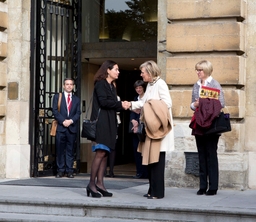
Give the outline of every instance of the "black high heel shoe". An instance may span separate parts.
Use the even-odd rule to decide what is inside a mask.
[[[112,197],[113,195],[114,194],[107,191],[103,190],[97,186],[96,185],[96,189],[104,196],[102,197]]]
[[[206,189],[200,189],[197,191],[197,195],[201,195],[206,194]]]
[[[87,190],[87,194],[88,198],[91,192],[91,196],[95,198],[100,198],[101,196],[102,195],[97,192],[92,191],[90,187],[89,188],[89,184],[86,189]]]
[[[217,194],[217,190],[208,190],[206,193],[207,197],[208,196],[216,195]]]
[[[162,199],[164,197],[154,197],[151,196],[147,197],[147,199]]]
[[[143,197],[148,197],[146,198],[150,197],[150,194],[146,193],[148,194],[144,194]]]

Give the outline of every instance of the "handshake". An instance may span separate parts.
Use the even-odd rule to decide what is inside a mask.
[[[127,110],[128,109],[131,107],[131,102],[126,101],[122,101],[122,105],[123,109]]]

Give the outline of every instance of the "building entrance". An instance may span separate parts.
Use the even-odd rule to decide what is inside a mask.
[[[82,40],[83,44],[82,49],[82,83],[81,100],[88,106],[93,88],[93,77],[99,67],[105,60],[110,59],[116,62],[119,66],[121,72],[117,84],[117,91],[122,100],[133,100],[135,95],[135,91],[133,87],[133,83],[140,78],[140,72],[138,68],[140,64],[147,60],[156,60],[157,52],[157,0],[130,1],[122,0],[103,0],[99,1],[87,0],[83,0],[82,13]],[[119,128],[119,137],[117,141],[115,164],[118,166],[130,163],[134,161],[133,154],[132,139],[128,132],[129,116],[129,111],[121,112],[122,123]],[[93,159],[93,153],[91,153],[91,143],[82,138],[81,143],[81,160],[82,171],[89,173],[92,159]]]
[[[117,62],[121,71],[120,77],[117,83],[117,91],[122,100],[133,100],[135,93],[133,83],[140,78],[139,65],[145,61],[151,59],[156,61],[157,49],[157,0],[133,1],[122,1],[121,8],[116,8],[116,1],[106,0],[99,1],[85,0],[71,0],[67,1],[53,0],[32,1],[31,37],[32,41],[31,48],[31,107],[30,112],[31,120],[30,124],[31,164],[31,177],[54,175],[56,170],[55,161],[55,138],[49,135],[51,124],[53,119],[52,108],[52,100],[55,93],[62,91],[63,78],[68,77],[74,78],[76,86],[74,92],[82,101],[81,107],[83,111],[81,122],[93,90],[93,75],[104,60],[111,59]],[[121,113],[122,122],[117,143],[116,165],[129,163],[133,161],[133,153],[130,136],[128,133],[129,111]],[[90,143],[81,139],[79,133],[76,143],[74,169],[79,173],[83,167],[83,172],[90,172],[89,168],[92,157],[90,151]]]
[[[128,167],[122,168],[124,172],[120,172],[124,174],[131,171],[132,170],[128,168],[131,166],[130,163],[134,163],[134,157],[132,141],[132,136],[128,131],[130,119],[130,112],[132,111],[127,110],[122,112],[121,113],[121,123],[119,129],[119,133],[116,148],[116,152],[115,165],[125,165]],[[120,74],[118,79],[117,82],[117,92],[121,99],[123,102],[123,100],[132,101],[136,95],[133,85],[136,80],[142,79],[140,76],[140,71],[138,70],[120,70]],[[137,172],[134,172],[134,176],[135,174]],[[134,169],[134,167],[131,168]]]

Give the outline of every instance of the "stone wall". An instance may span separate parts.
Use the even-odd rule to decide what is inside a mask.
[[[247,82],[255,82],[248,77],[248,61],[248,35],[255,34],[252,32],[248,32],[250,26],[248,22],[251,15],[255,14],[255,4],[250,1],[251,7],[247,7],[246,1],[240,0],[232,0],[227,3],[222,0],[209,1],[203,0],[193,0],[189,1],[185,0],[167,0],[166,5],[159,0],[159,4],[160,22],[165,23],[166,29],[159,29],[159,36],[166,41],[159,41],[159,47],[158,59],[165,57],[165,63],[161,62],[162,67],[165,71],[165,78],[167,83],[170,87],[170,92],[173,102],[173,113],[175,124],[175,151],[169,154],[167,159],[166,180],[166,184],[170,186],[194,187],[198,187],[198,178],[192,175],[184,174],[186,164],[184,152],[189,151],[197,152],[194,138],[188,125],[193,113],[190,109],[192,85],[197,81],[197,76],[195,72],[195,64],[202,59],[206,59],[212,62],[214,70],[212,76],[219,81],[223,88],[225,95],[226,106],[224,111],[231,113],[232,125],[232,132],[222,134],[220,139],[218,152],[219,156],[220,182],[219,181],[220,188],[245,189],[256,185],[248,184],[248,178],[256,177],[249,172],[250,166],[248,158],[252,160],[253,155],[248,152],[249,144],[255,144],[255,135],[249,138],[246,132],[252,130],[247,121],[252,118],[250,122],[255,119],[250,116],[255,116],[255,100],[248,101],[248,94]],[[249,95],[253,95],[253,91],[251,87]],[[251,109],[251,114],[248,110],[248,102]]]
[[[25,178],[30,176],[30,147],[28,139],[29,131],[28,125],[29,119],[29,107],[30,73],[29,69],[30,53],[30,0],[9,0],[9,1],[0,1],[0,32],[0,55],[1,59],[0,64],[0,73],[1,77],[0,88],[0,114],[1,118],[0,123],[0,156],[0,177],[11,178]]]
[[[248,166],[248,186],[251,188],[256,189],[256,138],[255,134],[256,112],[256,95],[255,91],[256,79],[256,64],[255,60],[256,56],[256,21],[255,17],[256,13],[256,2],[253,0],[249,0],[251,1],[247,1],[248,14],[245,22],[246,26],[246,51],[245,55],[246,59],[246,74],[244,77],[246,80],[245,92],[246,100],[246,114],[244,123],[245,127],[244,136],[245,143],[244,145],[244,149],[248,154],[248,158],[247,162]]]
[[[5,135],[6,117],[6,88],[7,84],[6,80],[7,74],[7,33],[8,22],[7,5],[5,2],[1,1],[0,4],[0,178],[4,178],[5,177],[5,173],[6,167],[5,168],[6,158],[6,152],[5,139],[6,133]]]

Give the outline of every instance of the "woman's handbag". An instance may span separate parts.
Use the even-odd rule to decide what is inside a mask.
[[[87,109],[87,111],[85,119],[83,121],[81,137],[86,138],[89,140],[94,141],[95,141],[96,137],[96,127],[100,111],[100,109],[99,107],[98,114],[96,120],[91,121],[91,120],[87,118],[88,113],[89,109],[90,106]],[[90,103],[91,105],[92,99],[92,97]]]
[[[138,137],[140,142],[145,142],[146,136],[145,126],[144,123],[139,123],[138,125],[138,129],[136,133]]]
[[[58,122],[57,120],[53,120],[51,124],[50,135],[52,136],[56,136],[56,133]],[[60,108],[62,96],[62,93],[59,93],[58,104],[58,112],[60,112]]]
[[[93,121],[86,119],[84,119],[83,122],[82,133],[81,137],[86,138],[89,140],[94,141],[96,136],[96,129],[97,119]]]
[[[206,134],[212,134],[223,133],[231,131],[230,116],[230,114],[228,113],[221,112],[218,117],[215,118],[212,123],[210,127],[205,133]]]
[[[144,123],[138,122],[138,127],[136,132],[134,132],[134,127],[131,121],[129,124],[129,133],[132,133],[137,135],[139,139],[140,142],[145,142],[146,134],[145,127]]]

